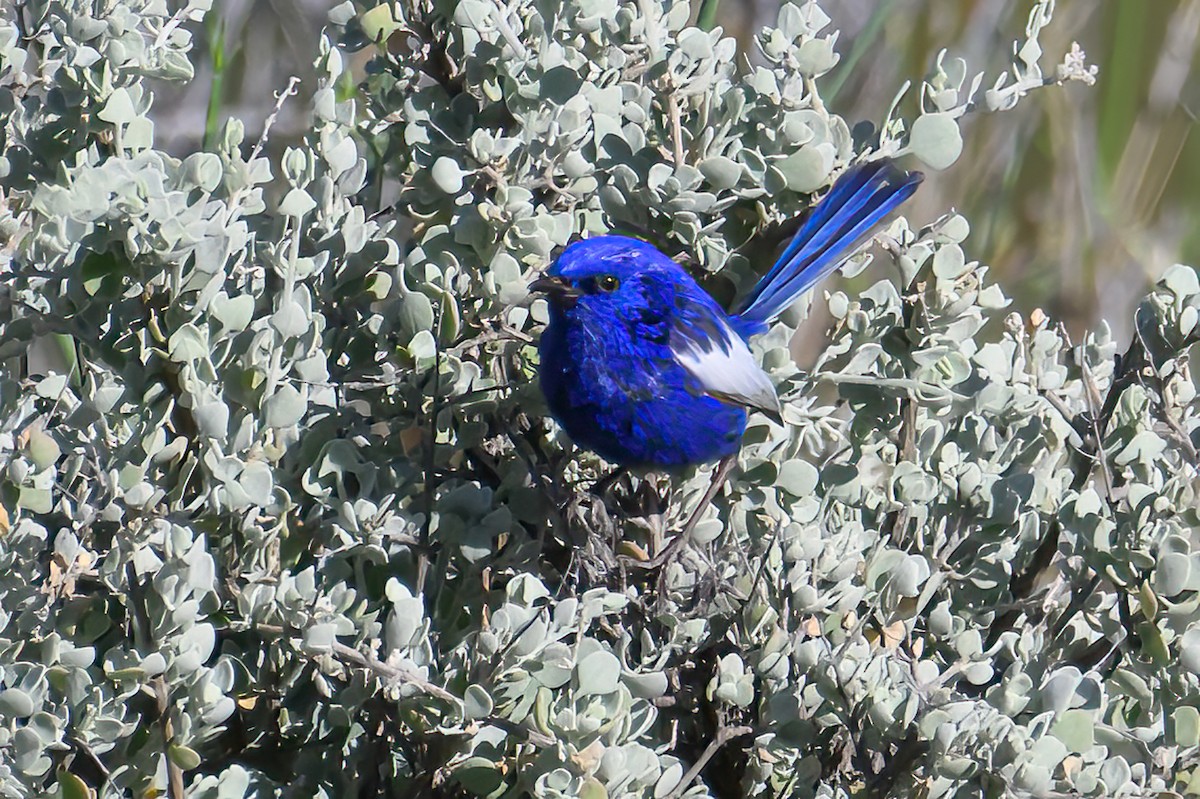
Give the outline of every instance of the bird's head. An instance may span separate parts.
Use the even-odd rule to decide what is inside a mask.
[[[577,241],[567,246],[544,274],[530,284],[528,289],[545,293],[554,309],[566,313],[577,307],[589,312],[620,314],[648,307],[664,290],[672,287],[683,271],[676,263],[649,243],[625,236],[607,235]]]

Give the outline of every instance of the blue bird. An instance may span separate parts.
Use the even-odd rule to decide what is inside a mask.
[[[620,466],[670,470],[727,458],[737,452],[747,421],[747,409],[758,409],[778,416],[780,407],[773,383],[753,358],[746,341],[761,332],[801,295],[840,265],[876,224],[915,192],[923,175],[903,171],[888,159],[852,166],[813,209],[776,263],[730,315],[673,260],[645,241],[617,235],[588,238],[567,246],[543,276],[530,283],[530,290],[547,294],[551,318],[540,339],[539,379],[551,413],[575,443]]]

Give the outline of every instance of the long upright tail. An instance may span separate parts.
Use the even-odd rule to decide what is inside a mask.
[[[777,317],[801,295],[838,267],[874,226],[915,192],[923,177],[921,173],[904,171],[887,159],[856,165],[841,176],[830,191],[814,208],[777,262],[739,305],[738,315],[748,329],[760,329]]]

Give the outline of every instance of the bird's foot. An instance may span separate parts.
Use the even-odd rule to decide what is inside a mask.
[[[695,528],[703,516],[708,507],[724,485],[736,464],[736,455],[731,455],[721,460],[714,471],[710,485],[679,534],[650,560],[629,563],[637,568],[650,569],[662,567],[664,576],[668,566],[677,559],[683,548],[690,540]]]
[[[628,470],[623,467],[617,467],[611,472],[595,481],[588,489],[588,493],[603,499],[606,493],[610,490],[624,477],[628,474]]]

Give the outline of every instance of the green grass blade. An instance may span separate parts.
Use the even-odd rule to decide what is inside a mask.
[[[711,30],[715,27],[717,14],[720,0],[702,0],[697,17],[696,26],[704,30]]]
[[[211,150],[218,136],[219,116],[222,100],[224,77],[227,66],[225,46],[225,20],[219,13],[210,12],[206,21],[210,50],[212,73],[209,98],[206,113],[203,150]]]

